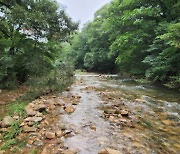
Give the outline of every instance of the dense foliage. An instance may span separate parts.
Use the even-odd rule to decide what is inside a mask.
[[[125,72],[131,75],[145,76],[149,79],[168,84],[175,87],[180,87],[180,1],[174,0],[165,0],[167,1],[159,0],[113,0],[111,3],[104,6],[96,12],[94,21],[87,23],[79,34],[75,37],[69,50],[77,68],[84,68],[88,70],[109,72],[115,70],[121,73]]]
[[[69,41],[71,34],[77,30],[78,24],[73,22],[66,14],[64,10],[59,8],[58,4],[52,0],[0,0],[0,88],[9,88],[13,86],[21,84],[28,81],[37,85],[45,84],[49,86],[53,84],[57,84],[62,78],[66,78],[69,73],[67,73],[70,69],[65,70],[64,68],[67,67],[63,62],[61,55],[62,50],[61,43],[65,41]],[[58,74],[62,74],[59,77]]]

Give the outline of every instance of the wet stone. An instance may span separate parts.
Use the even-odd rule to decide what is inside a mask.
[[[74,112],[75,110],[76,109],[72,106],[67,106],[65,109],[65,111],[69,114]]]
[[[96,126],[92,124],[91,123],[90,128],[95,131],[96,131]]]

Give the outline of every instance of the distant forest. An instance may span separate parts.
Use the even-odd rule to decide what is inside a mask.
[[[113,0],[111,3],[104,6],[99,10],[95,14],[94,20],[86,24],[80,33],[76,35],[70,45],[66,45],[65,49],[71,61],[74,61],[76,68],[86,69],[90,71],[105,72],[111,72],[126,73],[132,76],[141,76],[153,81],[162,83],[172,87],[180,87],[180,1],[176,0]]]

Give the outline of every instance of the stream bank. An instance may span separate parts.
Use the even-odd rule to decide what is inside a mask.
[[[26,142],[25,147],[18,147],[15,145],[3,153],[11,152],[28,153],[34,152],[44,154],[53,154],[58,153],[73,154],[77,153],[82,154],[104,154],[121,153],[125,154],[132,153],[152,154],[167,153],[178,154],[180,149],[179,135],[180,133],[179,122],[179,97],[178,93],[144,85],[140,85],[134,81],[128,80],[109,79],[107,76],[99,75],[89,73],[86,75],[76,75],[75,83],[66,91],[61,94],[54,96],[44,96],[34,101],[28,105],[26,109],[27,117],[24,119],[19,119],[21,124],[22,132],[17,138]],[[24,126],[27,131],[27,126],[36,128],[29,132],[24,130]],[[32,117],[36,117],[39,121],[35,124]],[[28,113],[28,108],[29,106],[29,116]]]

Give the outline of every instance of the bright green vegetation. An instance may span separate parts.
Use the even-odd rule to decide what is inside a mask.
[[[71,36],[75,33],[78,27],[78,23],[74,23],[64,10],[58,5],[56,1],[50,0],[0,0],[0,89],[6,89],[15,88],[21,85],[25,85],[29,90],[25,95],[8,105],[9,114],[12,115],[16,114],[24,118],[25,114],[24,108],[27,104],[42,95],[57,91],[61,91],[71,84],[73,80],[73,68],[70,62],[66,61],[64,54],[63,45],[71,40]],[[3,144],[0,148],[0,150],[5,150],[15,145],[16,145],[17,149],[25,145],[26,145],[25,140],[23,142],[17,139],[18,134],[21,133],[21,129],[19,125],[19,121],[15,121],[7,132],[3,132]],[[39,125],[36,122],[34,126]],[[35,149],[32,153],[36,153]]]
[[[95,13],[95,17],[93,21],[86,24],[80,33],[74,38],[71,46],[67,46],[65,50],[69,51],[69,55],[74,61],[76,67],[86,69],[90,71],[112,72],[114,71],[131,75],[132,76],[138,76],[145,77],[150,80],[162,83],[175,88],[180,88],[180,2],[176,0],[165,0],[167,1],[159,0],[112,0],[111,3],[104,6]]]
[[[17,114],[23,117],[25,116],[25,112],[24,109],[27,105],[29,102],[25,101],[18,100],[14,102],[8,106],[9,111],[10,115]]]
[[[17,137],[21,132],[23,130],[21,130],[19,121],[18,120],[14,122],[11,126],[10,131],[4,132],[3,134],[4,138],[3,138],[5,141],[1,147],[0,148],[1,150],[5,150],[9,148],[10,147],[14,146],[15,145],[20,148],[25,146],[26,144],[25,142],[20,140],[16,139],[16,135]]]
[[[58,90],[62,90],[67,83],[64,79],[68,80],[73,77],[72,68],[64,59],[62,51],[62,43],[70,40],[72,34],[77,30],[78,24],[73,22],[67,15],[63,9],[59,9],[59,5],[55,1],[49,0],[37,0],[39,1],[29,0],[26,1],[22,0],[0,0],[0,89],[5,88],[13,88],[20,85],[25,83],[32,86],[34,91],[39,90],[44,91],[49,90],[53,91]]]
[[[15,121],[11,126],[11,130],[9,132],[5,133],[4,138],[6,140],[10,140],[16,137],[21,131],[20,125],[19,121]]]

